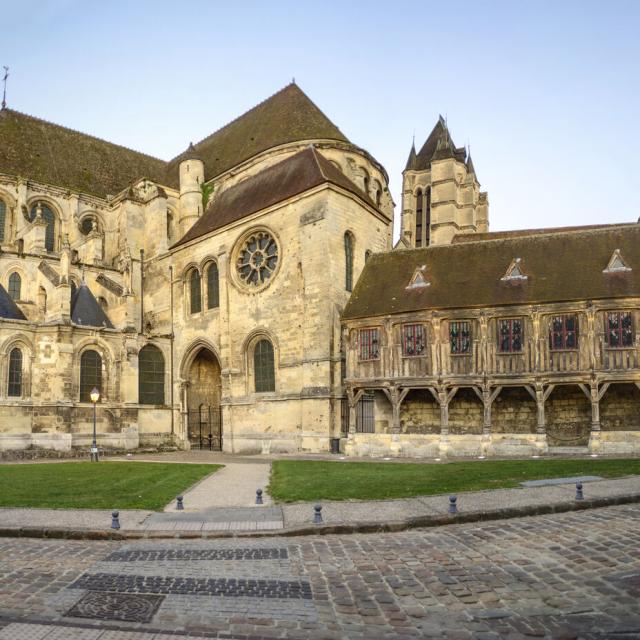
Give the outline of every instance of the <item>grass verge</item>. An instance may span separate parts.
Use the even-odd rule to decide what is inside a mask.
[[[279,502],[326,500],[364,500],[398,498],[477,490],[516,487],[521,481],[582,475],[596,475],[604,477],[617,477],[640,473],[640,459],[540,459],[536,460],[492,460],[439,463],[347,462],[307,461],[282,460],[273,462],[269,491],[270,495]]]
[[[132,509],[159,510],[202,478],[218,470],[223,465],[201,464],[183,464],[101,461],[99,463],[75,462],[0,465],[0,507],[66,508],[101,509]]]

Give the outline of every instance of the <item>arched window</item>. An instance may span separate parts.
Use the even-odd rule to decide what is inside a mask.
[[[378,187],[377,191],[376,189],[375,201],[377,206],[380,206],[381,204],[382,191],[380,187]]]
[[[0,242],[4,242],[5,238],[6,212],[6,203],[0,199]]]
[[[8,285],[8,292],[11,298],[16,301],[21,299],[21,276],[16,272],[12,272],[9,278]]]
[[[353,257],[354,243],[352,234],[348,232],[344,236],[345,262],[345,289],[350,292],[353,290]]]
[[[266,339],[262,339],[255,345],[254,354],[254,367],[255,389],[256,393],[265,392],[275,392],[274,352],[273,347],[270,341]]]
[[[423,214],[423,193],[420,188],[416,193],[416,220],[415,247],[422,247]]]
[[[369,196],[370,182],[370,178],[368,174],[364,169],[363,171],[363,189],[366,195]]]
[[[163,354],[156,346],[149,344],[140,350],[138,357],[139,371],[139,403],[144,404],[159,405],[164,404],[164,388],[165,366]]]
[[[219,273],[217,264],[212,261],[207,270],[207,308],[210,309],[219,307]]]
[[[80,402],[91,402],[90,394],[93,388],[97,388],[103,397],[102,382],[102,359],[99,353],[93,350],[87,350],[82,354],[80,362]]]
[[[38,206],[40,206],[42,212],[42,216],[46,223],[47,223],[45,235],[45,250],[51,252],[55,250],[55,216],[52,210],[46,204],[41,204],[39,205],[34,205],[31,210],[30,215],[30,221],[32,221],[36,218]]]
[[[13,397],[18,397],[22,396],[22,389],[23,373],[22,368],[23,358],[21,350],[18,348],[14,348],[10,353],[9,359],[8,380],[8,396]]]
[[[431,188],[427,188],[425,191],[425,224],[424,222],[425,230],[425,246],[428,246],[430,243],[430,235],[431,213]]]
[[[190,282],[190,310],[192,314],[200,312],[202,310],[201,291],[201,279],[199,271],[196,269],[192,269],[189,280]]]
[[[170,211],[171,210],[167,210],[166,221],[166,231],[167,239],[170,241],[172,238],[172,231],[173,217]]]

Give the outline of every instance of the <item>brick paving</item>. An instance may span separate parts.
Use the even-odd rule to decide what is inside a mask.
[[[430,637],[451,640],[475,640],[545,638],[598,640],[640,638],[640,506],[635,504],[568,513],[392,533],[342,536],[276,537],[267,539],[87,541],[0,538],[0,640],[50,640],[75,638],[103,640],[162,640],[182,637],[256,640],[269,638],[363,640]]]

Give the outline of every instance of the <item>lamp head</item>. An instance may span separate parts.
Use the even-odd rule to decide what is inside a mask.
[[[94,387],[90,393],[90,398],[93,404],[97,403],[100,398],[100,393],[98,389]]]

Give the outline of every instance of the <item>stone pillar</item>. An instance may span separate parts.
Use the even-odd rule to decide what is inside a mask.
[[[546,400],[553,389],[553,385],[551,385],[545,390],[542,383],[536,383],[535,390],[535,397],[537,409],[537,420],[535,444],[539,454],[548,451],[548,448],[546,436],[546,427],[545,404]]]
[[[588,447],[591,453],[598,453],[602,452],[600,413],[599,403],[611,384],[605,382],[600,389],[596,380],[591,380],[588,396],[590,398],[592,411],[592,420],[591,429]],[[583,391],[587,392],[583,387]]]
[[[449,450],[449,428],[448,419],[449,421],[448,406],[458,388],[448,392],[445,388],[438,391],[437,398],[440,408],[441,431],[440,436],[440,446],[439,448],[441,457],[446,457]]]
[[[347,388],[346,391],[349,409],[348,426],[348,437],[345,446],[345,451],[346,455],[357,455],[356,438],[356,406],[363,393],[362,389],[356,392],[351,388]]]

